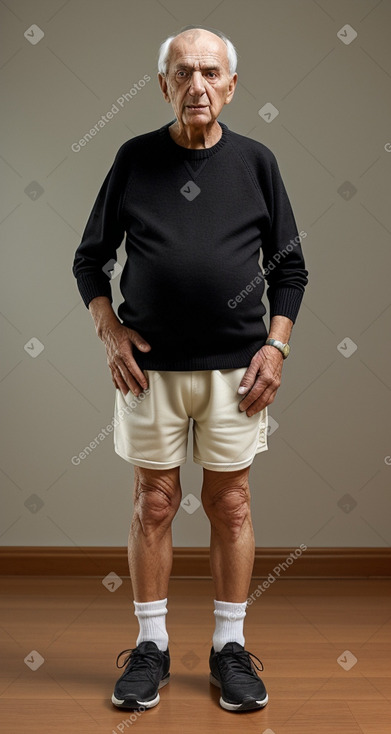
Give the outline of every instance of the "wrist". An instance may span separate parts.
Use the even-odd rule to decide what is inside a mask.
[[[273,349],[277,349],[281,354],[284,360],[288,357],[290,351],[290,347],[288,342],[283,342],[280,340],[272,337],[268,337],[265,343],[265,346],[269,346]]]
[[[289,342],[293,326],[293,322],[289,318],[282,316],[278,315],[272,317],[270,322],[268,338],[275,339],[285,344]]]
[[[106,339],[108,334],[122,324],[117,317],[111,305],[110,301],[107,297],[101,296],[103,297],[97,297],[92,300],[89,305],[89,309],[93,319],[97,335],[103,342]]]

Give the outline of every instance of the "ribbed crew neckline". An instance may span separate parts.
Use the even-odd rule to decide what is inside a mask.
[[[228,140],[229,132],[228,126],[218,120],[218,123],[222,129],[222,135],[215,145],[211,146],[210,148],[198,149],[185,148],[174,141],[169,132],[169,127],[175,122],[175,118],[160,128],[159,132],[162,140],[174,153],[187,159],[194,160],[201,160],[211,157],[224,147]]]

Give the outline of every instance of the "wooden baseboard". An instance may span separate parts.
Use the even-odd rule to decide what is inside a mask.
[[[391,548],[354,547],[348,548],[325,548],[321,547],[307,548],[256,548],[253,572],[253,577],[266,578],[270,576],[278,578],[350,578],[391,577]],[[122,577],[129,576],[126,547],[34,547],[9,546],[0,548],[0,575],[81,576],[94,576],[103,577],[113,571]],[[209,561],[209,548],[173,548],[173,565],[171,577],[211,577]]]

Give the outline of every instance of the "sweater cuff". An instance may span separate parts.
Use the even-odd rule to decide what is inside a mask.
[[[108,297],[111,304],[113,301],[110,280],[105,274],[98,273],[79,273],[77,280],[77,285],[81,296],[87,308],[88,308],[90,302],[94,297],[104,296]]]
[[[284,288],[277,289],[273,295],[270,305],[270,318],[277,315],[285,316],[295,323],[301,304],[304,293],[303,291],[293,287],[282,287]]]

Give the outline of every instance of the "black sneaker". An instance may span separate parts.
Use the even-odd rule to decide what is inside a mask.
[[[169,671],[170,663],[169,649],[161,651],[153,641],[143,641],[136,648],[122,651],[117,657],[116,664],[118,668],[126,667],[124,672],[115,684],[114,692],[111,699],[113,704],[118,707],[128,709],[145,709],[154,707],[159,703],[160,697],[158,690],[169,682],[170,675]],[[129,652],[122,665],[118,665],[119,657]]]
[[[268,703],[268,695],[262,680],[257,674],[255,670],[263,670],[263,665],[257,656],[245,650],[243,646],[236,642],[227,642],[220,652],[215,652],[212,646],[209,659],[210,671],[210,682],[221,689],[220,705],[227,710],[235,712],[262,708]],[[258,667],[251,659],[252,656],[261,663],[262,669]]]

